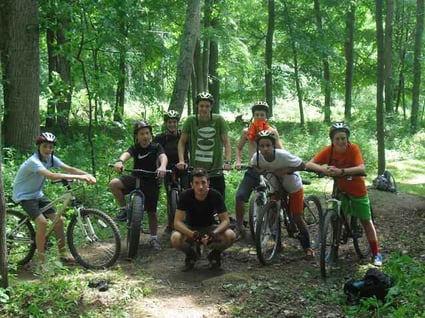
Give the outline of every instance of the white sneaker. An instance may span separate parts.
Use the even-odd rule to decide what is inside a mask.
[[[383,260],[382,254],[380,253],[379,253],[373,257],[373,265],[376,266],[380,266],[378,267],[382,266]]]

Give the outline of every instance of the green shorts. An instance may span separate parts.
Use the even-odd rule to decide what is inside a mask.
[[[346,195],[341,196],[342,204],[343,211],[347,214],[351,215],[360,219],[361,220],[371,220],[371,216],[370,201],[368,195],[360,198]]]

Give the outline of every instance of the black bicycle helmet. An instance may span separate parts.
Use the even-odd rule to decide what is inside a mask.
[[[134,124],[133,134],[135,138],[139,130],[143,128],[147,128],[149,129],[151,134],[152,134],[152,126],[147,122],[143,120],[138,122]]]
[[[48,132],[44,132],[37,136],[36,139],[36,145],[39,145],[44,142],[48,142],[54,144],[56,144],[57,140],[56,136],[52,133]]]
[[[254,112],[257,111],[265,111],[267,116],[268,116],[269,112],[269,105],[264,101],[258,101],[254,103],[251,109],[252,110],[252,114],[254,117]]]
[[[176,119],[178,121],[180,120],[180,116],[179,112],[178,112],[175,110],[171,110],[167,111],[163,116],[164,120],[164,122],[166,122],[170,119]]]
[[[347,140],[350,136],[350,130],[348,126],[343,122],[335,122],[332,126],[329,131],[329,136],[332,141],[333,139],[333,138],[337,132],[345,132],[347,136]]]
[[[258,146],[260,140],[263,139],[270,139],[272,143],[274,147],[276,143],[276,138],[274,133],[272,131],[266,130],[262,130],[264,131],[260,131],[257,135],[256,141]]]
[[[195,99],[196,105],[200,102],[200,101],[205,100],[209,101],[212,105],[214,102],[214,97],[208,92],[200,92],[196,97],[196,101]]]

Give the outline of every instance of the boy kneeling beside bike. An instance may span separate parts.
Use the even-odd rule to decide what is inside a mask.
[[[191,188],[184,191],[181,195],[175,215],[174,224],[174,230],[171,236],[171,243],[173,247],[184,252],[186,256],[183,271],[187,271],[193,269],[199,257],[197,247],[204,245],[211,249],[208,258],[211,269],[217,269],[221,267],[221,253],[235,242],[235,233],[229,228],[230,222],[229,215],[224,200],[220,193],[209,187],[209,178],[206,170],[199,168],[195,168],[192,172]],[[217,213],[219,220],[219,224],[216,224],[215,219]]]

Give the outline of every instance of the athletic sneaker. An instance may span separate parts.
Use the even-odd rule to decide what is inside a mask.
[[[382,266],[383,260],[382,254],[380,253],[379,253],[373,257],[373,265],[376,266]]]
[[[161,250],[161,247],[159,243],[157,238],[153,238],[150,240],[150,244],[151,248],[158,251]]]
[[[207,257],[209,261],[211,270],[212,269],[219,269],[221,266],[221,252],[216,250],[212,250],[208,255]]]
[[[185,266],[183,267],[182,271],[185,272],[189,271],[193,269],[196,263],[197,259],[197,257],[195,252],[192,248],[189,253],[186,254],[185,262]]]
[[[120,211],[119,212],[115,218],[116,221],[118,221],[122,222],[127,221],[127,209],[125,206],[124,208],[120,208]]]

